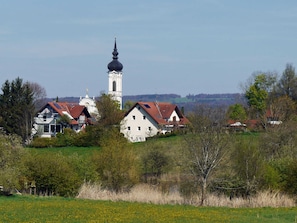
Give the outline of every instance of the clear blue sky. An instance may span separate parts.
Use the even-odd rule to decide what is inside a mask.
[[[119,60],[123,65],[123,95],[166,93],[174,93],[182,95],[205,93],[234,93],[241,92],[239,85],[244,82],[256,71],[275,71],[281,74],[285,68],[286,63],[292,63],[295,67],[297,60],[297,0],[291,0],[251,0],[247,1],[231,0],[165,0],[135,1],[129,0],[121,1],[110,0],[106,1],[92,0],[0,0],[0,85],[7,79],[12,80],[19,76],[26,81],[36,82],[45,88],[49,97],[84,96],[88,87],[90,96],[98,96],[103,91],[107,92],[108,84],[107,65],[112,59],[112,53],[115,36],[117,40]]]

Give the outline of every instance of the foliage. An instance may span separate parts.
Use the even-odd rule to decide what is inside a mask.
[[[284,189],[285,191],[295,195],[297,195],[297,160],[296,158],[295,158],[291,160],[287,165],[286,171],[284,177]]]
[[[76,153],[74,153],[70,155],[66,156],[68,157],[68,161],[73,167],[73,172],[77,174],[79,178],[79,182],[94,182],[98,181],[98,175],[96,171],[95,164],[96,163],[93,163],[90,157],[86,157],[84,151],[84,153],[80,155]]]
[[[292,157],[296,156],[297,152],[297,138],[296,121],[291,121],[289,122],[285,122],[280,125],[273,127],[275,128],[270,128],[264,133],[260,135],[259,144],[259,148],[261,152],[265,159],[269,161],[277,159]]]
[[[100,140],[104,130],[101,126],[97,125],[93,126],[87,126],[85,130],[78,133],[69,128],[65,128],[63,133],[58,133],[57,132],[56,137],[48,138],[35,137],[30,144],[30,147],[40,148],[57,147],[62,147],[73,146],[82,147],[99,146],[100,144]]]
[[[51,137],[53,138],[45,138],[39,137],[35,137],[30,144],[30,147],[38,148],[42,148],[53,147],[57,146],[57,138]]]
[[[11,134],[16,134],[20,136],[24,143],[31,135],[31,130],[33,117],[35,109],[33,103],[33,93],[28,82],[24,83],[19,77],[11,82],[7,80],[3,85],[1,89],[3,93],[0,96],[0,109],[2,118],[2,122],[0,124],[4,129],[6,133]]]
[[[248,101],[249,106],[257,112],[257,114],[261,114],[265,111],[267,104],[268,95],[268,91],[266,89],[266,76],[265,74],[261,74],[257,76],[256,76],[253,84],[249,87],[245,93],[245,95]]]
[[[112,191],[119,192],[123,190],[130,190],[128,189],[138,182],[139,178],[138,167],[136,157],[131,149],[131,145],[123,135],[119,133],[117,129],[113,128],[105,133],[104,141],[102,143],[102,150],[98,153],[94,154],[93,162],[95,162],[96,168],[101,180],[102,186]]]
[[[56,142],[57,142],[56,146],[62,146],[60,147],[70,146],[74,146],[75,138],[77,137],[77,133],[73,130],[69,128],[65,128],[63,131],[63,133],[57,133],[56,138],[57,138]]]
[[[237,121],[243,122],[243,121],[247,120],[247,115],[244,107],[242,106],[244,105],[239,104],[236,104],[229,106],[227,113],[228,118],[232,120]]]
[[[69,127],[71,120],[67,115],[62,115],[62,117],[61,115],[57,121],[57,124],[61,124],[63,128],[65,128]]]
[[[159,144],[153,143],[148,144],[148,147],[141,157],[142,165],[143,172],[145,176],[145,180],[147,183],[147,177],[160,178],[161,174],[165,173],[169,165],[170,159],[168,155],[163,151],[162,150],[162,146]]]
[[[99,123],[100,125],[105,127],[112,126],[118,126],[123,118],[124,116],[124,111],[120,110],[120,106],[118,102],[118,101],[112,99],[112,95],[110,95],[102,94],[99,98],[96,104],[98,109],[99,115],[100,116]]]
[[[2,186],[5,193],[9,193],[13,191],[14,187],[20,189],[19,178],[24,170],[24,166],[22,160],[25,155],[25,151],[21,145],[21,141],[20,138],[14,135],[6,135],[1,132],[0,135],[0,186]]]
[[[124,110],[127,111],[131,109],[132,107],[136,102],[135,101],[127,100],[124,105]]]
[[[239,138],[235,145],[235,147],[232,155],[233,159],[232,159],[234,167],[233,168],[236,174],[244,183],[245,190],[246,190],[245,195],[248,196],[255,192],[259,188],[259,184],[263,175],[264,165],[263,159],[260,152],[258,145],[258,141],[251,138],[247,140],[243,138]]]
[[[25,165],[26,165],[28,169],[26,175],[27,179],[31,184],[35,183],[37,194],[49,195],[72,196],[76,195],[80,186],[84,180],[79,179],[78,175],[74,168],[66,157],[59,153],[55,154],[52,153],[47,155],[38,153],[32,153],[30,157],[26,161]]]

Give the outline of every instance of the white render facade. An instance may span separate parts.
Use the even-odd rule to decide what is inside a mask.
[[[132,142],[138,142],[145,141],[147,137],[151,137],[159,133],[159,126],[155,120],[144,110],[140,107],[134,107],[129,113],[123,120],[121,124],[121,131],[127,139]]]
[[[172,131],[177,128],[183,128],[187,123],[188,125],[188,120],[185,118],[176,105],[164,102],[160,103],[156,102],[137,102],[126,114],[121,124],[121,131],[128,140],[132,142],[138,142],[145,141],[147,137],[152,137],[158,134],[165,134]]]
[[[113,70],[108,72],[109,79],[108,94],[112,95],[114,100],[116,100],[119,102],[121,110],[122,108],[122,73],[121,71],[117,71]]]
[[[88,95],[88,89],[86,95],[83,99],[83,97],[80,97],[79,104],[80,105],[85,106],[90,114],[90,115],[96,119],[100,118],[99,117],[99,113],[97,108],[96,105],[95,97],[91,98]]]

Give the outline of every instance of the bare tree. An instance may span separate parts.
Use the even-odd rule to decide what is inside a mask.
[[[46,97],[47,96],[45,88],[44,88],[40,85],[38,83],[32,82],[28,82],[28,84],[33,94],[33,103],[35,107],[36,111],[40,109],[45,103]]]
[[[186,155],[186,166],[190,171],[193,175],[198,183],[201,189],[201,196],[200,205],[203,205],[206,198],[207,192],[208,181],[210,177],[215,170],[220,164],[223,158],[225,157],[230,139],[229,135],[224,132],[223,122],[225,115],[221,109],[216,108],[204,107],[200,107],[197,112],[190,115],[190,120],[192,124],[192,133],[185,135],[185,149],[184,151]]]

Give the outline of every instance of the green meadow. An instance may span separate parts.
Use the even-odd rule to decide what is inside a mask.
[[[211,222],[225,223],[232,222],[237,223],[246,222],[250,223],[257,222],[265,223],[288,222],[292,223],[297,221],[297,207],[291,208],[235,208],[209,207],[197,207],[182,205],[158,205],[138,203],[121,202],[101,201],[63,198],[55,197],[16,196],[9,197],[0,197],[0,222],[6,223],[13,222],[75,222],[79,223],[88,222],[163,222],[181,222],[179,223],[196,222],[202,223]]]

